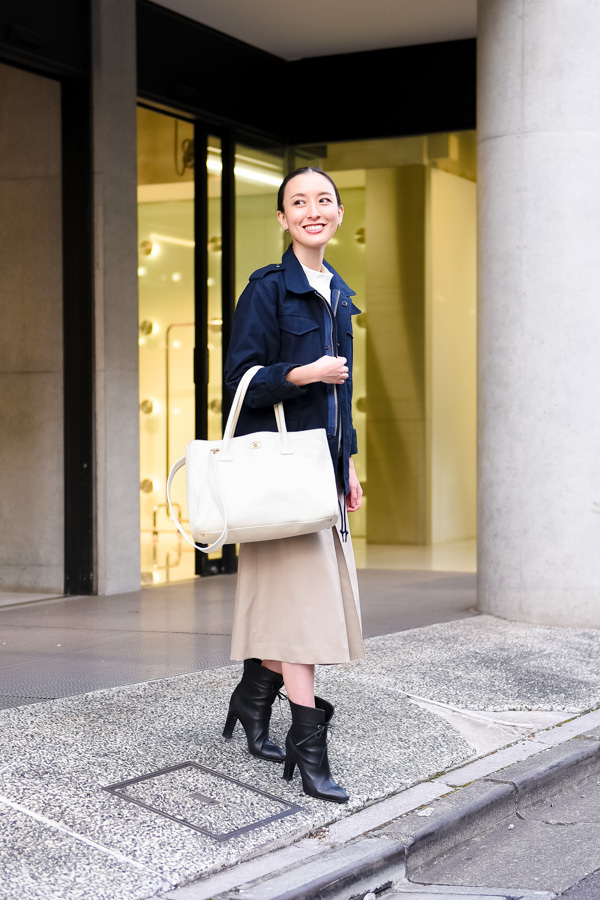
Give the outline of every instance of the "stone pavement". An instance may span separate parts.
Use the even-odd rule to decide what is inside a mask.
[[[381,832],[381,826],[408,814],[425,823],[435,816],[436,803],[448,803],[468,784],[521,760],[557,752],[553,748],[600,725],[600,685],[600,632],[521,625],[483,616],[368,639],[366,661],[318,669],[318,692],[337,706],[329,752],[333,771],[352,799],[343,807],[304,796],[298,774],[289,786],[281,779],[282,767],[249,757],[240,725],[229,743],[220,738],[229,696],[239,677],[239,664],[0,711],[0,898],[136,900],[157,895],[179,898],[210,898],[312,858],[316,863],[333,849],[346,854],[345,868],[366,852],[382,860],[400,837]],[[272,734],[283,743],[290,716],[285,703],[274,711]]]

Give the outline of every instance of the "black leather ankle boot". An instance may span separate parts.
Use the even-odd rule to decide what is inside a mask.
[[[299,706],[290,701],[292,724],[286,739],[286,758],[283,777],[291,782],[296,764],[300,771],[304,792],[313,797],[340,803],[348,802],[348,794],[332,778],[328,761],[327,742],[327,732],[334,710],[333,705],[315,696],[315,708]]]
[[[262,666],[258,659],[246,659],[244,663],[244,670],[242,680],[234,690],[230,700],[229,710],[222,736],[230,740],[238,718],[246,732],[249,752],[253,755],[264,759],[281,762],[285,759],[285,752],[269,739],[269,726],[273,702],[283,684],[282,676]]]

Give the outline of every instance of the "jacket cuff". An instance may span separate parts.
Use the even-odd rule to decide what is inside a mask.
[[[356,431],[353,427],[352,432],[351,446],[350,455],[354,455],[358,453],[357,436]]]
[[[286,379],[287,374],[294,368],[298,367],[301,363],[277,363],[267,367],[266,378],[266,386],[275,399],[275,402],[284,401],[301,395],[305,390]]]

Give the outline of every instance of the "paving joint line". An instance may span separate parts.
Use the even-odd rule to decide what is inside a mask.
[[[42,815],[11,799],[0,795],[0,803],[32,819],[40,824],[66,835],[81,843],[145,873],[149,873],[165,882],[169,883],[163,874],[148,867],[127,856],[119,851],[110,848],[93,840],[54,820]]]

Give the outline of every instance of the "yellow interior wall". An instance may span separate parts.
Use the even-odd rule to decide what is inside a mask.
[[[426,167],[420,164],[398,167],[368,170],[366,176],[366,230],[367,240],[366,283],[368,302],[367,331],[367,417],[368,493],[367,538],[371,544],[418,544],[426,541],[426,522],[424,316],[425,274],[425,211]]]
[[[471,181],[437,169],[430,169],[428,199],[428,278],[426,297],[427,322],[428,468],[430,483],[430,543],[472,539],[476,533],[476,185]]]

